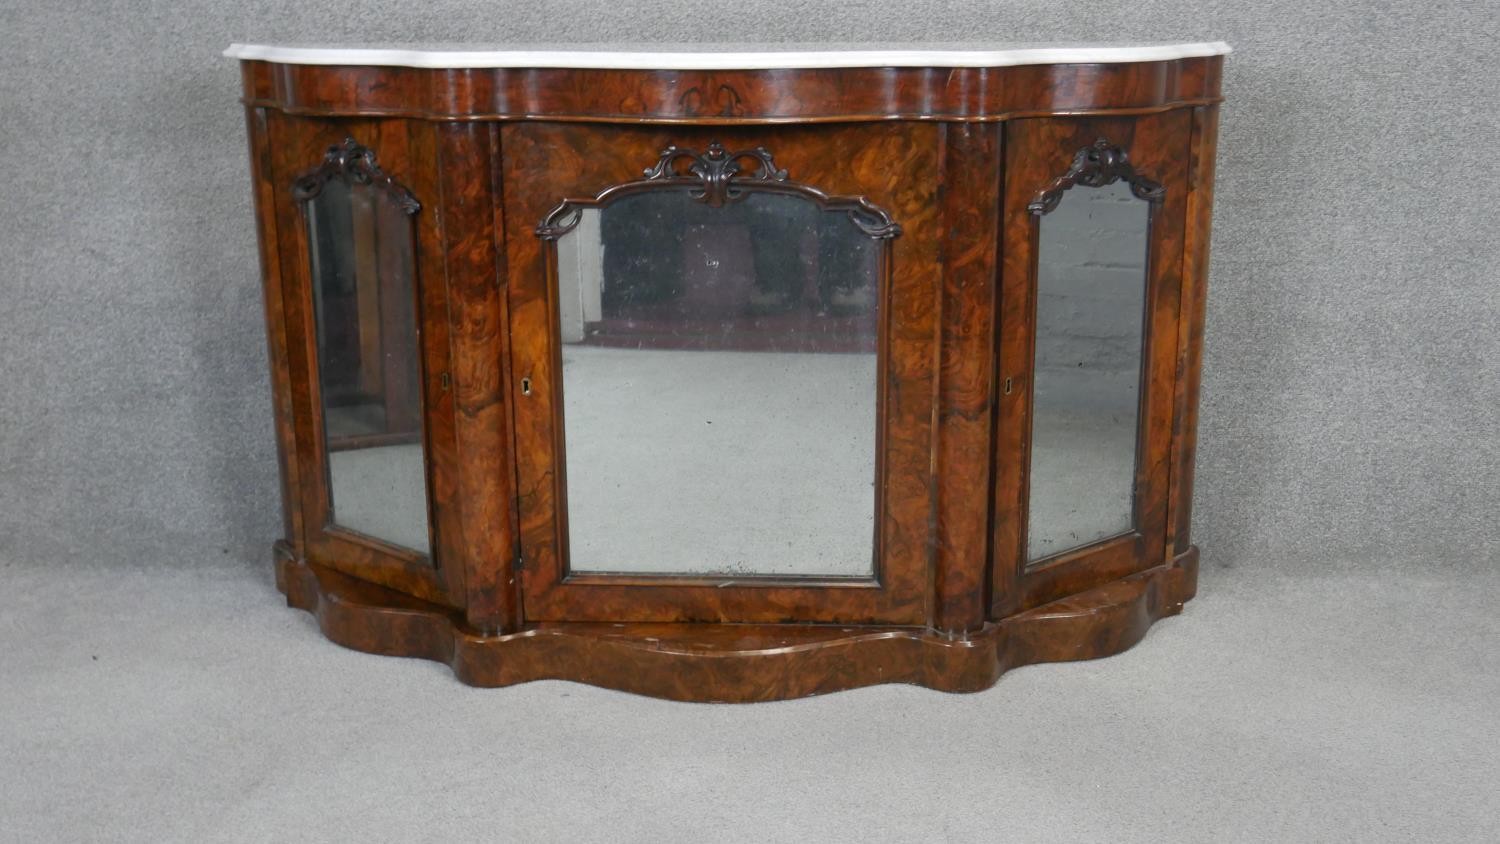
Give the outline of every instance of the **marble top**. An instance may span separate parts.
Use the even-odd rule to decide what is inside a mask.
[[[1228,54],[1231,48],[1223,41],[1203,42],[1129,44],[979,43],[889,44],[700,44],[663,45],[635,44],[466,45],[281,45],[233,44],[222,54],[230,58],[305,65],[400,66],[423,68],[554,68],[680,70],[734,70],[887,67],[991,67],[1042,64],[1085,64],[1160,61]]]

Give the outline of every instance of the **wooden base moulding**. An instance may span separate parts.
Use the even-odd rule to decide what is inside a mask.
[[[995,622],[964,638],[948,638],[920,628],[818,625],[538,623],[512,635],[482,636],[463,625],[463,613],[294,559],[285,543],[275,546],[277,582],[289,605],[312,613],[328,640],[367,653],[428,659],[448,664],[460,681],[473,686],[496,687],[544,679],[567,680],[673,700],[708,702],[750,702],[790,699],[885,683],[908,683],[948,692],[974,692],[990,688],[1006,670],[1030,664],[1092,659],[1118,654],[1139,642],[1157,619],[1178,614],[1197,589],[1198,551],[1195,546],[1165,564]]]

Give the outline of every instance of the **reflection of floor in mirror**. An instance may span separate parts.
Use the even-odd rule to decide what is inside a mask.
[[[570,548],[578,571],[859,576],[868,573],[874,524],[874,358],[870,355],[649,351],[565,346]],[[1134,405],[1130,393],[1113,394],[1096,379],[1068,378],[1047,381],[1051,388],[1039,397],[1032,483],[1032,560],[1118,533],[1128,525],[1134,464],[1134,419],[1114,411]],[[419,445],[413,444],[334,452],[331,471],[337,524],[425,552],[427,535]]]
[[[874,353],[878,344],[873,313],[842,314],[824,311],[816,302],[802,302],[795,308],[761,314],[746,314],[740,303],[728,314],[683,314],[670,303],[619,309],[608,318],[588,325],[588,341],[591,346],[664,349],[820,353]]]
[[[1136,449],[1136,374],[1097,369],[1039,369],[1034,400],[1027,560],[1037,560],[1124,532],[1131,527]]]
[[[563,350],[571,555],[575,570],[682,573],[868,575],[871,571],[874,489],[875,361],[874,355],[667,351],[566,346]]]
[[[421,444],[408,444],[336,451],[330,454],[330,471],[335,524],[408,548],[428,553],[429,541]]]
[[[1036,560],[1122,533],[1130,528],[1135,460],[1134,425],[1112,425],[1092,417],[1080,417],[1075,411],[1063,410],[1035,416],[1028,536],[1028,560]]]

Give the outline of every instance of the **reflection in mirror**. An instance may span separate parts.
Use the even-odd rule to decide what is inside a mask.
[[[332,521],[345,528],[423,553],[430,553],[425,468],[422,445],[418,331],[413,265],[413,228],[409,212],[388,186],[330,176],[305,202],[316,318],[318,369],[327,449]]]
[[[871,576],[874,570],[877,382],[877,312],[885,244],[858,229],[847,210],[827,210],[799,195],[750,191],[720,207],[712,207],[682,190],[648,190],[582,210],[577,226],[556,241],[566,460],[566,492],[570,571],[669,574]]]
[[[1099,188],[1076,187],[1066,192],[1057,208],[1040,218],[1027,543],[1027,560],[1033,562],[1134,529],[1134,500],[1150,203],[1132,196],[1130,185],[1124,180]]]

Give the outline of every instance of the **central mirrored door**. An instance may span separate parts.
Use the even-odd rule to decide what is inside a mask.
[[[936,336],[928,285],[915,262],[903,271],[895,247],[929,250],[934,232],[904,233],[887,202],[929,208],[924,186],[891,186],[888,169],[849,159],[874,133],[897,151],[917,134],[934,143],[932,127],[829,128],[791,135],[788,167],[745,131],[726,138],[708,130],[532,125],[505,126],[512,360],[525,617],[550,620],[775,622],[790,617],[838,622],[922,623],[926,607],[931,403]],[[896,360],[890,347],[895,313],[912,321],[897,334]]]

